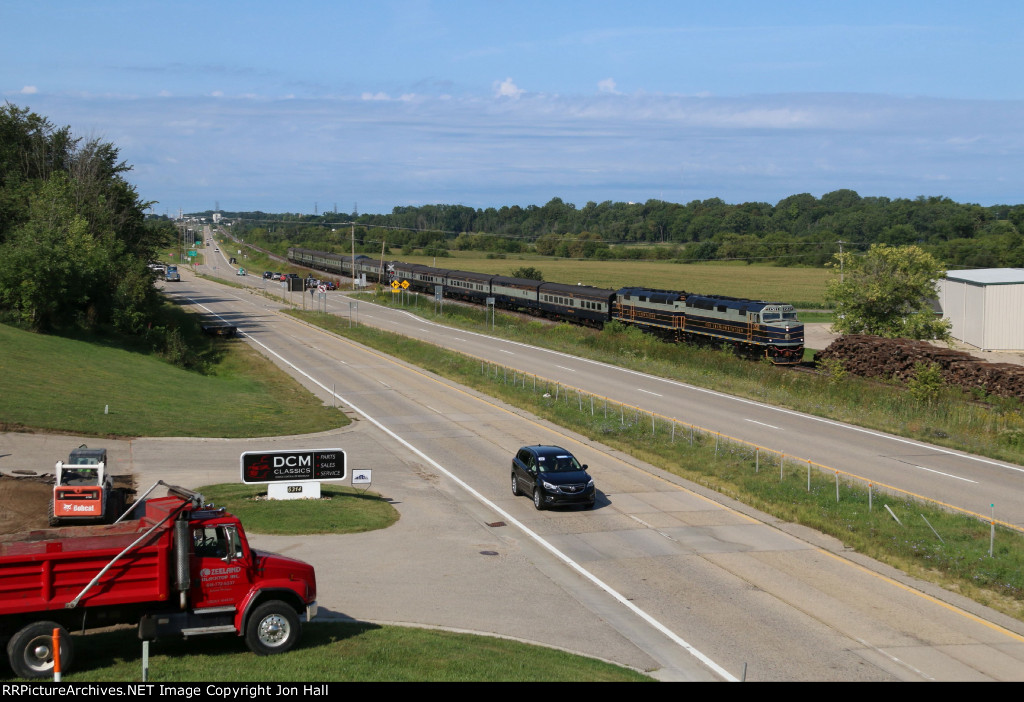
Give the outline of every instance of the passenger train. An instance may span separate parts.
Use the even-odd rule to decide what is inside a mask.
[[[642,287],[625,287],[615,290],[439,268],[396,261],[381,262],[364,255],[351,256],[293,247],[288,249],[288,260],[298,265],[355,278],[365,275],[367,280],[386,284],[391,281],[407,281],[412,290],[480,304],[493,297],[495,307],[600,328],[610,320],[637,327],[672,342],[700,343],[729,346],[742,355],[767,359],[778,365],[800,364],[803,356],[804,326],[798,321],[795,308],[789,304],[659,290]]]

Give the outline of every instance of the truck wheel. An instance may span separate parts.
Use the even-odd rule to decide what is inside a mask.
[[[8,643],[7,652],[11,668],[17,677],[27,679],[49,677],[53,675],[54,660],[53,629],[59,629],[61,667],[62,673],[70,668],[73,661],[74,647],[70,635],[64,627],[52,621],[40,621],[27,625],[15,634]]]
[[[269,601],[257,607],[249,617],[245,637],[248,648],[258,655],[282,653],[294,647],[300,636],[301,630],[298,616],[290,606],[280,601]]]
[[[50,527],[55,527],[59,525],[60,521],[55,515],[55,505],[54,500],[52,497],[49,502],[48,513],[48,523]]]

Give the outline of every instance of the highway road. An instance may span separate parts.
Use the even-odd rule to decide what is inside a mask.
[[[849,474],[878,486],[888,486],[912,495],[923,497],[1024,530],[1024,467],[933,445],[740,398],[678,382],[487,335],[449,329],[399,309],[360,301],[356,309],[346,296],[330,292],[321,300],[291,292],[283,298],[312,309],[315,302],[331,313],[346,317],[353,315],[360,322],[461,351],[488,361],[552,380],[689,425],[693,425],[786,455],[787,459]],[[272,294],[282,295],[280,286],[258,278],[246,280]]]
[[[354,618],[444,626],[516,637],[571,649],[646,670],[665,680],[1019,680],[1024,678],[1024,639],[1020,623],[870,561],[813,532],[781,523],[503,404],[277,313],[281,305],[259,292],[225,287],[186,274],[182,283],[166,286],[172,296],[237,325],[248,339],[327,403],[337,403],[360,420],[335,436],[200,443],[205,473],[198,480],[237,476],[237,451],[324,440],[348,450],[353,468],[371,468],[403,516],[398,526],[373,535],[302,539],[259,537],[263,544],[313,562],[321,574],[324,607]],[[612,369],[482,338],[479,346],[524,362],[561,366],[576,379],[591,375],[604,391],[636,395],[640,387],[657,388],[650,402],[674,400],[707,423],[718,415],[733,426],[750,424],[758,443],[782,442],[800,431],[780,426],[785,421],[814,421],[683,386],[643,385],[658,381],[632,373],[611,379]],[[590,465],[600,493],[597,509],[536,512],[528,499],[512,497],[508,483],[511,452],[525,443],[561,443]],[[178,443],[157,440],[133,442],[127,463],[144,476],[167,475],[174,469],[167,445],[182,453],[189,441]],[[937,450],[894,443],[862,460],[947,460]],[[823,422],[793,445],[821,453],[823,464],[835,458],[823,433],[840,430]],[[360,321],[393,324],[391,314],[360,303]],[[446,331],[447,343],[472,336]],[[675,416],[676,406],[666,404],[666,416]],[[414,322],[427,334],[438,330]]]

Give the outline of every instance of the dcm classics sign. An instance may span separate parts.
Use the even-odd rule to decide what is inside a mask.
[[[322,481],[344,480],[346,476],[346,464],[344,451],[340,449],[261,452],[246,452],[241,455],[241,481],[247,484],[285,482]]]

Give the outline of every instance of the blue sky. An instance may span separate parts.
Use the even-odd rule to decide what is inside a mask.
[[[316,2],[194,2],[1,0],[0,92],[4,101],[33,110],[80,136],[113,142],[133,169],[127,177],[161,215],[210,209],[280,212],[389,212],[394,206],[448,203],[478,208],[543,204],[555,196],[572,203],[659,199],[683,203],[717,196],[728,203],[777,201],[794,193],[822,194],[845,187],[870,197],[942,196],[983,205],[1023,203],[1024,143],[1024,3],[1013,1],[804,2],[723,0],[605,1],[396,0]]]

